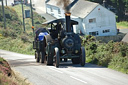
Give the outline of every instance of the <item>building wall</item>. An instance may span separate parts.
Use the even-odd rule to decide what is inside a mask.
[[[116,35],[117,33],[116,23],[115,14],[112,12],[108,10],[100,5],[98,6],[87,16],[85,18],[83,21],[84,24],[85,22],[85,28],[86,34],[91,34],[92,32],[97,32],[96,36],[105,36]],[[92,33],[94,34],[96,33]]]
[[[74,31],[75,33],[79,33],[82,32],[84,34],[90,35],[89,34],[97,36],[105,36],[116,35],[117,33],[116,23],[115,14],[112,12],[103,7],[103,6],[100,5],[98,6],[89,14],[84,18],[74,17],[76,16],[71,16],[73,20],[74,20],[78,21],[79,25],[74,26]],[[62,9],[57,8],[59,7],[52,6],[47,4],[46,6],[46,10],[48,14],[50,14],[55,17],[59,19],[60,18],[64,18],[65,16],[64,14],[64,10]],[[60,14],[59,12],[60,10]]]
[[[64,10],[61,9],[57,7],[46,4],[46,11],[49,15],[50,14],[58,19],[60,18],[64,18]]]

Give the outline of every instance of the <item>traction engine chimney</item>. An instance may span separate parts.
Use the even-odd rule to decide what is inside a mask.
[[[71,13],[70,12],[66,12],[65,14],[66,24],[66,30],[67,32],[71,32],[71,18],[70,20]]]

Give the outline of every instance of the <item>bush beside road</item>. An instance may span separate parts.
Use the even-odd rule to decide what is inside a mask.
[[[83,45],[85,46],[86,50],[87,62],[95,64],[106,67],[111,68],[115,70],[117,70],[124,73],[128,74],[128,43],[120,42],[115,42],[111,41],[107,43],[100,43],[100,42],[95,40],[95,37],[91,36],[86,36],[86,38],[83,38]]]

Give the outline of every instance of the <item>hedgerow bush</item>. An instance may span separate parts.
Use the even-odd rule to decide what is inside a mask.
[[[16,32],[14,31],[16,30],[8,29],[3,29],[2,28],[1,33],[4,37],[9,37],[16,38],[17,36]]]
[[[115,42],[111,41],[107,43],[101,43],[97,41],[96,41],[95,37],[89,35],[89,36],[82,37],[83,42],[82,45],[84,45],[86,50],[86,56],[87,62],[96,64],[102,66],[109,67],[116,70],[123,72],[128,74],[128,43],[120,42]]]
[[[22,27],[21,28],[22,24],[22,23],[18,17],[17,13],[16,12],[16,11],[9,7],[5,7],[5,12],[6,22],[6,26],[7,28],[15,30],[17,32],[19,32],[20,31]],[[0,24],[1,22],[0,27],[4,27],[3,21],[4,21],[2,10],[2,8],[0,5],[0,12],[1,10],[0,15]]]
[[[128,56],[124,57],[118,56],[120,55],[115,55],[111,60],[111,62],[109,64],[109,68],[111,68],[125,73],[128,74]]]

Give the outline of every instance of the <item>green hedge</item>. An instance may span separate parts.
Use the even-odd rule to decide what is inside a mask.
[[[95,37],[91,36],[86,36],[82,38],[83,42],[84,47],[85,45],[86,50],[87,62],[96,64],[102,66],[108,67],[114,69],[125,73],[128,74],[128,43],[120,42],[115,42],[111,41],[107,43],[100,43],[100,42],[95,40]]]

